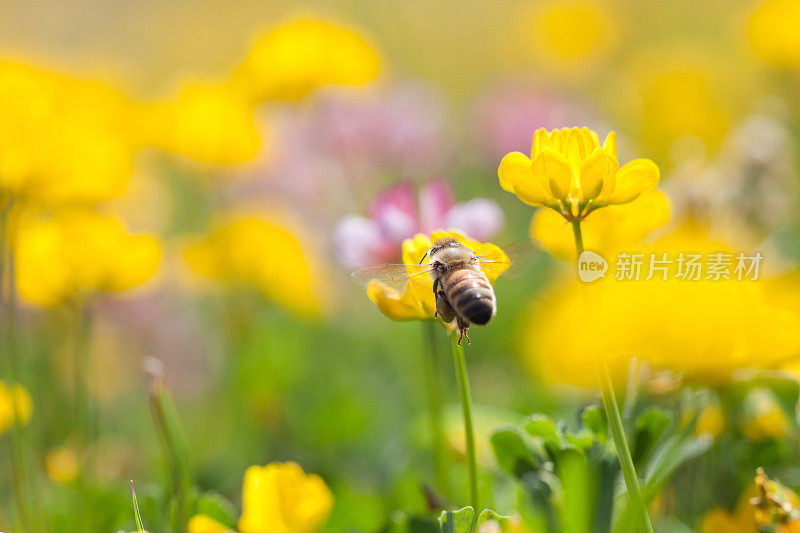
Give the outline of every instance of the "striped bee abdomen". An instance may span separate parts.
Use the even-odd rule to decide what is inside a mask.
[[[493,288],[484,274],[479,270],[468,268],[462,268],[449,272],[442,282],[442,287],[451,306],[461,318],[470,323],[484,325],[496,314],[496,300]]]

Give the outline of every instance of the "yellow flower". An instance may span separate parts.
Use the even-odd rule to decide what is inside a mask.
[[[367,293],[369,297],[378,307],[381,312],[388,317],[400,321],[418,319],[427,319],[434,318],[425,309],[415,297],[412,291],[407,288],[401,294],[397,289],[390,287],[383,283],[377,280],[371,280],[367,287]]]
[[[253,107],[242,94],[228,85],[216,84],[191,83],[185,85],[173,100],[143,107],[140,128],[143,143],[152,145],[167,151],[177,153],[201,162],[224,165],[236,164],[253,160],[259,152],[261,141],[255,120]]]
[[[188,524],[188,533],[235,533],[234,531],[210,517],[203,515],[195,515],[190,520]]]
[[[630,162],[620,168],[617,160],[616,137],[614,132],[609,133],[602,147],[596,133],[586,128],[563,128],[549,132],[542,128],[535,132],[530,158],[519,152],[512,152],[503,157],[498,169],[498,177],[502,188],[515,194],[524,202],[534,206],[544,206],[555,210],[568,220],[583,219],[595,209],[609,205],[629,203],[634,200],[642,193],[655,188],[659,180],[659,169],[650,159],[638,159]]]
[[[185,251],[185,258],[191,269],[202,277],[255,287],[273,300],[291,310],[303,315],[313,315],[319,311],[322,287],[317,282],[317,262],[284,221],[248,213],[230,213],[215,222],[209,233],[192,244]]]
[[[428,275],[421,274],[411,276],[402,293],[375,280],[370,283],[367,291],[370,298],[386,316],[395,320],[433,319],[436,309],[435,298],[433,292],[433,279]],[[482,264],[481,269],[493,285],[499,275],[509,267],[508,256],[497,246],[491,243],[482,243],[475,241],[455,230],[436,230],[429,235],[419,234],[405,240],[402,246],[402,261],[407,265],[418,265],[436,241],[451,238],[463,244],[475,252],[475,254],[495,263]],[[414,269],[411,274],[418,272]]]
[[[32,416],[33,404],[29,391],[20,384],[14,383],[11,388],[4,382],[0,382],[0,434],[10,429],[14,424],[15,418],[22,425],[26,425]]]
[[[19,62],[5,61],[0,63],[0,178],[0,189],[20,197],[46,203],[89,202],[106,199],[120,194],[131,171],[134,143],[129,137],[130,104],[118,91],[103,83],[80,80],[42,70]]]
[[[57,448],[47,453],[46,460],[46,466],[48,475],[53,482],[62,483],[68,483],[74,480],[77,476],[79,472],[79,463],[77,458],[75,452],[68,448]]]
[[[299,100],[319,86],[333,84],[363,85],[375,78],[380,70],[380,59],[377,52],[366,39],[353,30],[338,26],[321,19],[305,17],[290,21],[269,31],[257,40],[243,64],[237,69],[234,79],[256,102],[271,99]]]
[[[725,427],[725,419],[721,409],[718,405],[707,405],[700,413],[698,417],[695,429],[695,435],[701,436],[704,435],[715,438],[721,434]]]
[[[676,140],[687,137],[700,139],[705,147],[713,149],[722,141],[733,119],[749,100],[752,90],[745,64],[731,64],[729,56],[716,55],[695,48],[685,49],[654,48],[642,51],[631,61],[630,74],[631,87],[621,87],[620,90],[632,90],[634,97],[641,105],[635,126],[641,133],[640,138],[643,145],[666,160],[678,153],[681,157],[680,145],[675,145]],[[617,110],[620,121],[631,114],[631,105],[626,105]]]
[[[763,442],[769,440],[780,440],[788,433],[790,424],[789,419],[772,392],[767,389],[755,389],[750,391],[745,399],[745,414],[740,421],[740,427],[744,435],[753,442]]]
[[[800,34],[797,30],[800,25],[800,4],[795,0],[767,0],[760,3],[752,15],[749,22],[749,40],[751,46],[760,59],[782,68],[800,68]]]
[[[76,299],[81,299],[98,292],[121,292],[143,284],[157,272],[161,254],[160,244],[153,236],[129,234],[117,218],[88,210],[61,210],[50,217],[28,216],[21,219],[16,250],[18,290],[23,299],[48,307]]]
[[[726,382],[737,368],[778,368],[800,354],[800,315],[773,305],[769,285],[761,281],[713,280],[680,280],[671,274],[665,282],[658,273],[648,282],[645,266],[638,281],[616,281],[612,257],[608,258],[612,264],[610,273],[592,286],[593,297],[588,321],[576,319],[575,310],[584,305],[584,287],[572,277],[540,299],[523,321],[522,353],[526,361],[549,380],[591,386],[595,381],[592,354],[599,350],[606,354],[613,374],[623,380],[631,356],[647,361],[655,367],[674,370],[692,379],[710,383]],[[682,228],[677,233],[639,250],[642,254],[655,253],[659,259],[663,253],[674,259],[680,252],[705,254],[729,251],[723,244],[712,241]]]
[[[567,73],[584,71],[609,55],[617,41],[617,28],[609,7],[605,2],[597,0],[547,0],[543,2],[537,2],[524,19],[525,34],[530,40],[532,52],[540,65],[557,73]]]
[[[670,205],[667,195],[658,190],[645,191],[635,200],[627,204],[609,206],[592,214],[582,221],[581,225],[584,247],[609,258],[615,252],[636,249],[644,238],[653,231],[666,225],[670,216]],[[566,223],[561,215],[550,209],[539,209],[531,220],[530,237],[539,242],[541,247],[556,256],[566,259],[573,259],[575,255],[575,244],[572,228]]]
[[[309,533],[317,530],[326,519],[333,506],[333,495],[320,476],[305,473],[300,466],[292,462],[287,463],[272,463],[264,467],[252,466],[245,472],[243,487],[243,513],[237,525],[241,533]]]

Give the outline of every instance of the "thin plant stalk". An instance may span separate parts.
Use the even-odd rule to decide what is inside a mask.
[[[18,381],[19,367],[19,360],[17,332],[17,315],[14,255],[13,222],[14,197],[2,196],[0,200],[0,298],[2,302],[2,311],[5,322],[3,332],[5,339],[4,350],[6,354],[7,383],[11,394],[13,429],[9,434],[10,456],[10,467],[14,489],[14,499],[21,524],[25,530],[34,530],[35,519],[31,503],[24,453],[23,430],[18,413],[17,396],[14,391],[15,386]]]
[[[622,420],[615,396],[608,366],[605,356],[598,349],[594,358],[600,386],[603,406],[608,419],[613,441],[615,446],[630,501],[640,521],[641,531],[652,533],[653,529],[642,493],[623,425]],[[578,258],[584,250],[580,220],[573,220],[572,224],[577,256]],[[585,290],[586,309],[588,312],[588,295]]]
[[[446,442],[443,424],[443,404],[441,390],[440,368],[436,332],[437,324],[429,320],[423,322],[424,335],[427,346],[423,351],[423,367],[426,392],[432,441],[432,450],[436,487],[440,493],[450,497],[450,487],[447,469],[447,457]]]
[[[88,303],[79,300],[73,307],[73,313],[75,320],[74,358],[74,369],[73,381],[74,391],[75,427],[79,444],[83,453],[92,436],[93,426],[92,422],[93,414],[91,399],[89,378],[91,365],[91,313]]]
[[[132,498],[132,502],[134,510],[136,524],[138,533],[144,533],[144,529],[139,509],[135,491],[133,484],[133,481],[131,481]]]
[[[188,506],[192,488],[192,480],[188,448],[183,430],[171,395],[167,389],[161,362],[150,357],[146,363],[147,370],[153,375],[153,381],[150,393],[151,410],[166,461],[172,490],[173,498],[170,515],[171,529],[172,533],[184,533],[189,518],[188,513]]]
[[[468,470],[470,497],[469,501],[476,513],[480,513],[477,471],[477,463],[470,386],[463,349],[458,343],[458,334],[456,330],[451,336],[451,343],[463,414],[466,445],[466,455]]]

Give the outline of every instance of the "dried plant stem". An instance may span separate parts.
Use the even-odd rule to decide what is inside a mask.
[[[619,409],[616,400],[606,359],[601,350],[596,350],[594,359],[599,381],[603,406],[608,419],[611,432],[631,504],[639,518],[641,531],[648,533],[653,532],[645,501],[643,497],[625,433]],[[572,221],[577,257],[579,257],[584,250],[580,220],[576,219]],[[585,290],[585,309],[588,313],[588,295]]]
[[[469,479],[470,503],[477,515],[480,511],[477,472],[477,461],[472,412],[472,402],[469,381],[463,349],[458,343],[459,334],[457,330],[451,334],[451,343],[454,359],[464,422],[466,446],[466,455]]]
[[[432,440],[431,442],[436,484],[436,488],[439,492],[447,497],[451,495],[449,479],[447,469],[447,457],[446,442],[443,424],[443,413],[439,357],[436,334],[437,324],[433,321],[422,321],[427,346],[423,351],[423,368]]]

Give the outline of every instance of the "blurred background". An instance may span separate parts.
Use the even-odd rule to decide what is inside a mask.
[[[757,531],[756,519],[746,503],[758,465],[790,486],[798,484],[797,367],[800,350],[800,222],[797,215],[800,132],[800,6],[795,0],[677,1],[530,0],[486,3],[404,2],[39,1],[0,3],[0,204],[2,208],[4,388],[0,390],[0,441],[10,460],[0,462],[0,528],[6,531],[134,531],[129,480],[134,480],[144,525],[150,532],[175,530],[174,495],[191,486],[185,519],[203,510],[231,529],[242,512],[242,477],[249,466],[294,461],[322,478],[334,495],[323,531],[386,531],[437,516],[439,509],[466,505],[464,445],[455,379],[444,329],[429,320],[389,320],[348,276],[354,269],[401,260],[401,242],[416,233],[451,227],[501,246],[535,237],[544,247],[518,277],[497,281],[498,315],[486,328],[473,327],[467,355],[476,410],[479,459],[486,507],[520,518],[520,531],[602,531],[559,519],[544,527],[532,490],[505,466],[492,432],[538,412],[578,432],[582,413],[598,399],[586,347],[600,336],[617,348],[611,363],[633,432],[648,425],[637,416],[657,409],[666,422],[660,437],[687,445],[650,496],[654,513],[669,531]],[[587,222],[587,245],[602,252],[643,250],[760,252],[765,256],[759,283],[646,288],[611,294],[608,311],[592,331],[575,322],[576,291],[569,276],[571,243],[535,227],[535,211],[498,187],[497,166],[506,152],[528,152],[535,129],[568,126],[617,132],[620,162],[649,157],[661,168],[660,195]],[[444,452],[438,454],[428,417],[438,400],[443,402]],[[239,523],[241,533],[279,530]],[[643,471],[650,449],[639,443]],[[580,499],[598,498],[579,488]]]

